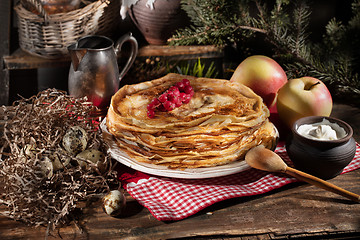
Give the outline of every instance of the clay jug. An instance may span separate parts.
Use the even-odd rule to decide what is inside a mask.
[[[143,35],[148,43],[152,45],[162,45],[167,44],[167,39],[172,36],[175,32],[175,30],[189,25],[190,21],[185,11],[181,9],[181,0],[158,0],[154,1],[153,5],[153,9],[148,6],[148,0],[139,0],[136,4],[131,7],[129,14],[133,22]]]

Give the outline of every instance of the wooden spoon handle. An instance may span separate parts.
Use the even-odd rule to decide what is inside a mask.
[[[298,179],[309,183],[318,187],[334,193],[338,194],[356,202],[360,202],[360,196],[356,194],[341,188],[335,185],[316,177],[290,167],[286,167],[285,173],[294,177]]]

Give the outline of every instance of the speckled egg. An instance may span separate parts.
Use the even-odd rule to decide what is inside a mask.
[[[121,191],[117,190],[113,190],[103,197],[103,209],[105,213],[111,216],[116,216],[120,215],[123,209],[125,208],[126,204],[126,199],[124,195]]]
[[[78,126],[74,126],[70,128],[69,128],[65,134],[62,140],[62,144],[65,150],[69,152],[71,155],[75,155],[85,150],[87,145],[88,139],[88,137],[86,131],[82,128]]]
[[[52,159],[53,169],[55,171],[60,170],[67,166],[70,162],[70,157],[67,157],[66,155],[66,151],[60,147],[55,150],[50,157],[51,161]]]
[[[43,156],[38,163],[38,165],[40,169],[40,173],[42,177],[47,178],[51,178],[53,175],[53,167],[52,162],[48,156]]]
[[[105,157],[104,153],[98,150],[94,149],[89,149],[79,153],[76,157],[76,158],[83,159],[85,159],[94,163],[94,164],[98,164],[99,162],[103,162],[105,158]],[[87,167],[87,165],[86,161],[84,161],[78,160],[79,165],[82,167]]]

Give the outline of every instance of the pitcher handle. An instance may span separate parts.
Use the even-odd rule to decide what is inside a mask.
[[[131,44],[131,51],[130,56],[121,72],[120,71],[119,77],[119,81],[121,81],[121,80],[128,71],[134,62],[136,58],[138,51],[138,44],[137,40],[133,37],[131,32],[129,32],[118,39],[114,48],[116,56],[117,56],[120,54],[122,46],[125,42],[129,41]]]

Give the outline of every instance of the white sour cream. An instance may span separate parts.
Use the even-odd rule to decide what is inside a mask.
[[[324,117],[323,121],[317,123],[311,124],[305,124],[301,125],[297,128],[297,132],[301,135],[307,138],[318,140],[335,140],[340,139],[346,136],[347,134],[345,130],[336,123],[332,123],[326,119]]]

